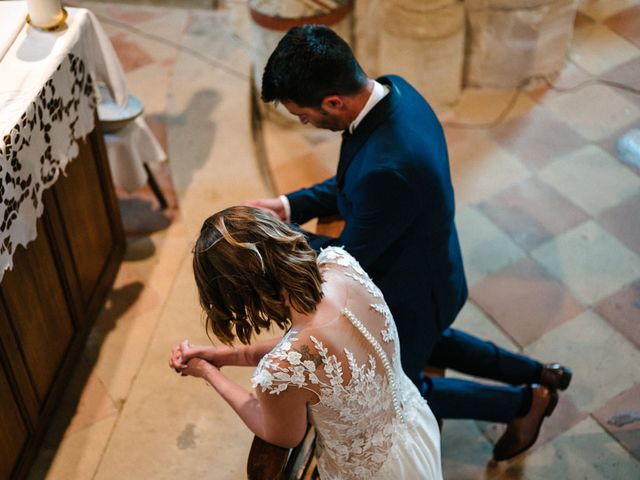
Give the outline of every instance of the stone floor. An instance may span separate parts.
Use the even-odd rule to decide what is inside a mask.
[[[603,80],[640,89],[640,0],[582,0],[568,62],[555,88],[521,93],[503,123],[486,128],[510,102],[514,92],[467,90],[454,111],[443,114],[457,196],[457,218],[471,297],[455,325],[511,349],[519,350],[545,361],[559,361],[574,368],[574,380],[553,416],[544,424],[539,441],[528,454],[499,466],[488,462],[500,426],[471,421],[446,421],[442,437],[444,472],[449,479],[640,479],[640,169],[621,161],[616,145],[621,135],[640,126],[640,97]],[[217,10],[174,8],[176,2],[144,2],[160,6],[75,2],[96,12],[121,57],[130,89],[146,103],[145,116],[168,153],[169,164],[156,169],[171,206],[162,213],[149,190],[119,197],[129,233],[126,257],[104,310],[100,314],[45,443],[31,471],[30,479],[173,479],[185,476],[221,480],[243,478],[251,434],[217,395],[200,382],[176,376],[165,364],[171,346],[183,339],[206,342],[190,266],[192,246],[203,218],[223,207],[290,189],[322,178],[334,171],[340,139],[337,135],[270,121],[263,124],[262,155],[252,141],[250,114],[250,51],[244,2],[200,2],[219,5]],[[249,370],[228,367],[227,373],[248,387]],[[264,176],[264,159],[271,168],[271,181]]]

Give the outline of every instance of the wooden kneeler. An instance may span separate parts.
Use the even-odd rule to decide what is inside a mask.
[[[298,446],[292,449],[275,446],[255,436],[251,447],[247,464],[247,474],[248,480],[315,480],[319,478],[315,454],[315,430],[313,426],[309,425],[304,438]]]

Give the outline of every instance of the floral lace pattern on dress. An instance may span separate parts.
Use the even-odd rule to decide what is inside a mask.
[[[320,423],[318,445],[322,452],[318,459],[327,474],[333,470],[330,465],[340,465],[340,470],[351,472],[358,478],[365,477],[374,473],[382,466],[391,445],[396,422],[380,421],[394,408],[392,400],[394,396],[389,381],[376,372],[376,359],[370,354],[367,363],[359,364],[350,350],[344,350],[352,380],[345,384],[343,377],[343,365],[316,337],[310,336],[315,350],[321,358],[321,366],[312,361],[304,359],[307,355],[293,347],[298,339],[291,334],[261,361],[252,379],[253,386],[271,394],[279,394],[290,387],[307,388],[317,392],[320,402],[311,409],[322,408],[322,413],[316,415]],[[324,381],[318,378],[317,369],[322,369]],[[345,478],[341,475],[330,478]]]
[[[294,330],[289,331],[275,348],[261,360],[252,379],[253,386],[276,396],[291,387],[310,389],[318,395],[319,402],[311,407],[311,414],[318,432],[318,463],[324,478],[337,479],[371,477],[381,468],[394,442],[398,424],[403,423],[403,416],[392,364],[376,339],[349,309],[345,308],[342,313],[367,340],[373,348],[365,363],[360,364],[352,352],[345,348],[343,352],[351,379],[345,384],[342,362],[324,346],[318,338],[309,335],[310,345],[301,344]],[[346,274],[365,287],[372,297],[383,299],[380,291],[356,261],[342,249],[331,247],[322,251],[318,258],[318,265],[333,263],[349,269]],[[384,302],[371,304],[370,308],[384,318],[384,329],[380,332],[384,342],[391,342],[398,338],[390,311]],[[394,364],[397,356],[397,348],[393,349]],[[384,367],[380,373],[377,369],[378,362]]]

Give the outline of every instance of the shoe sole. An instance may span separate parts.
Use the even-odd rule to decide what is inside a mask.
[[[493,457],[494,461],[504,461],[512,459],[525,452],[534,445],[537,440],[544,418],[548,417],[552,414],[556,407],[558,403],[559,399],[557,392],[553,390],[548,390],[551,398],[549,402],[538,425],[534,436],[531,442],[520,450],[508,457],[503,458],[499,458]]]

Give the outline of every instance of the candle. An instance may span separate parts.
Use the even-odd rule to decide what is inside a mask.
[[[36,27],[45,28],[56,26],[62,19],[63,15],[61,5],[61,0],[26,0],[29,17],[32,25]]]

